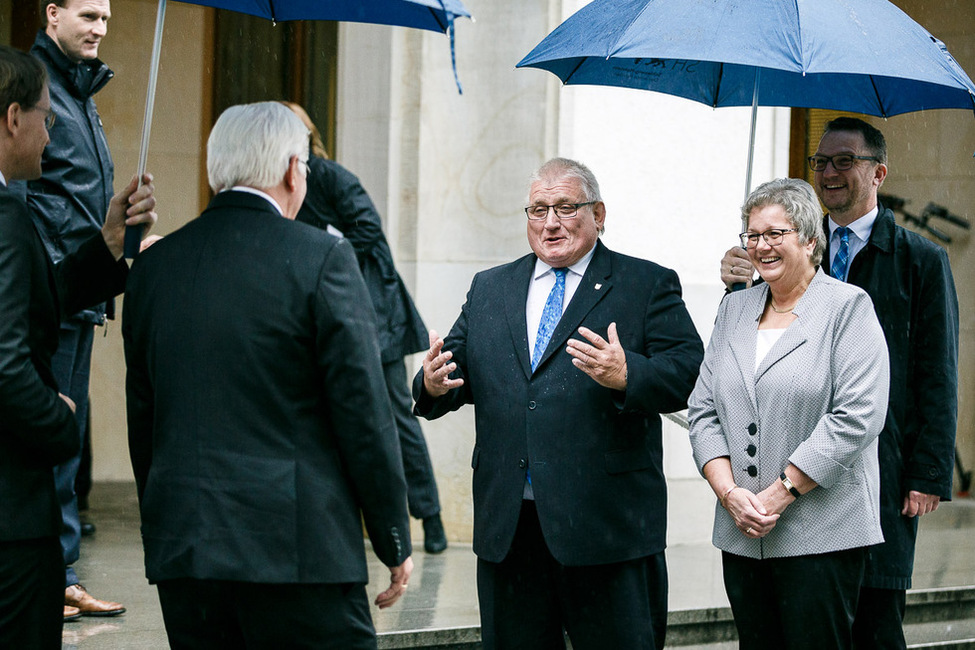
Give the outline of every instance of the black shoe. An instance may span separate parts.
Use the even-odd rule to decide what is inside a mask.
[[[80,532],[81,536],[86,537],[93,535],[96,531],[96,528],[94,524],[86,521],[82,521],[80,525]]]
[[[447,547],[447,541],[441,519],[439,513],[423,519],[424,539],[424,548],[427,553],[432,554],[438,554],[444,551]]]

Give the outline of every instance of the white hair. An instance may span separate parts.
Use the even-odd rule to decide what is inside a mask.
[[[232,106],[221,114],[212,130],[207,143],[207,168],[210,187],[216,192],[238,185],[260,189],[271,188],[281,182],[293,157],[306,162],[309,154],[309,131],[298,116],[279,102],[261,102]]]

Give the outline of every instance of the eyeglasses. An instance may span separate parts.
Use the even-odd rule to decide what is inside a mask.
[[[808,163],[811,169],[816,172],[824,171],[831,161],[836,171],[845,171],[851,169],[857,160],[871,160],[877,162],[881,162],[880,158],[875,156],[863,156],[848,154],[840,154],[833,156],[817,155],[808,156]]]
[[[553,210],[557,218],[562,219],[571,219],[577,216],[579,208],[584,206],[593,205],[595,201],[579,203],[563,203],[552,205],[535,205],[524,208],[526,214],[529,220],[540,221],[547,219],[549,209]]]
[[[52,108],[43,109],[37,106],[33,106],[33,110],[45,111],[44,122],[45,127],[48,131],[52,128],[55,123],[56,119],[56,115]]]
[[[304,170],[304,175],[306,178],[310,170],[310,167],[307,161],[296,157],[298,163]]]
[[[798,229],[794,228],[792,229],[771,229],[761,233],[745,232],[739,235],[743,246],[750,249],[756,247],[758,243],[759,237],[762,237],[768,245],[773,247],[779,245],[782,241],[783,236],[788,233],[798,232]]]

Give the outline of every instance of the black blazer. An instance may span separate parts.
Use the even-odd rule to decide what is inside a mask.
[[[312,227],[285,219],[264,198],[238,190],[218,194],[201,216],[140,255],[132,267],[123,310],[130,453],[140,499],[147,577],[152,581],[185,577],[271,583],[367,582],[360,509],[377,556],[388,566],[400,565],[411,553],[404,479],[397,435],[387,396],[369,298],[348,243]]]
[[[60,535],[61,517],[54,487],[53,467],[77,453],[80,440],[75,419],[66,403],[61,399],[51,369],[51,359],[58,346],[60,319],[122,292],[128,267],[124,262],[115,262],[99,232],[54,266],[34,226],[26,204],[0,185],[0,315],[0,427],[0,540],[6,541]]]
[[[473,454],[474,550],[484,561],[499,562],[507,555],[518,522],[526,471],[529,464],[539,520],[547,544],[554,557],[564,565],[590,565],[624,561],[658,552],[666,548],[666,486],[663,471],[660,414],[684,409],[703,359],[703,346],[682,300],[679,279],[673,271],[647,261],[612,252],[599,242],[588,268],[564,314],[536,371],[531,372],[526,319],[527,291],[536,260],[534,255],[476,274],[461,313],[445,341],[445,350],[452,351],[465,385],[434,401],[422,391],[422,369],[413,382],[417,414],[432,420],[469,402],[475,405],[476,443]],[[584,325],[606,338],[609,323],[616,322],[627,360],[628,388],[624,393],[602,387],[572,365],[564,346],[570,337],[581,338],[576,329]]]
[[[959,318],[956,291],[947,254],[942,247],[896,224],[893,212],[881,205],[867,245],[852,260],[847,282],[864,289],[870,296],[887,341],[890,360],[890,394],[885,425],[879,439],[881,483],[881,522],[886,543],[869,549],[865,586],[887,589],[910,589],[918,519],[900,515],[904,497],[910,489],[939,496],[944,500],[951,500],[955,441],[957,423]],[[828,242],[822,265],[829,265]]]
[[[395,268],[389,245],[383,232],[381,218],[372,201],[356,176],[334,161],[311,155],[309,159],[309,170],[306,196],[296,220],[324,229],[331,226],[340,231],[353,246],[376,313],[383,363],[401,361],[404,356],[428,349],[427,330],[403,281]]]

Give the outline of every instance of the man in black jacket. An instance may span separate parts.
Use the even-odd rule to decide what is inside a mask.
[[[99,44],[107,32],[107,23],[111,15],[109,0],[41,0],[45,26],[37,35],[31,53],[44,64],[48,72],[52,107],[58,117],[50,133],[51,142],[44,153],[41,178],[28,182],[27,202],[52,261],[58,262],[101,228],[113,191],[114,166],[93,97],[115,74],[97,58]],[[87,421],[89,380],[94,325],[104,323],[107,309],[112,317],[113,303],[95,305],[68,318],[61,325],[59,346],[52,363],[58,387],[77,404],[76,415],[80,437],[84,440]],[[111,616],[125,612],[122,604],[98,600],[85,591],[71,565],[79,558],[81,529],[77,498],[74,487],[81,460],[81,451],[57,467],[55,475],[64,524],[61,541],[66,568],[65,605],[79,607],[84,615]]]
[[[387,608],[404,593],[412,567],[406,488],[396,431],[384,383],[374,313],[351,246],[343,240],[293,220],[305,196],[308,148],[307,130],[293,113],[274,101],[228,108],[216,122],[207,144],[208,179],[216,195],[202,215],[142,253],[133,265],[126,292],[122,327],[125,344],[129,448],[139,496],[147,578],[156,584],[172,648],[303,647],[342,650],[377,647],[365,587],[368,578],[362,531],[364,523],[374,552],[390,569],[390,586],[373,602]]]
[[[947,253],[940,246],[895,224],[893,212],[879,203],[877,193],[887,174],[887,147],[882,133],[865,121],[844,116],[828,123],[816,153],[808,161],[815,174],[814,187],[828,213],[824,230],[830,235],[822,267],[833,276],[860,287],[870,295],[887,340],[891,370],[890,395],[886,423],[879,439],[881,485],[880,512],[885,543],[871,547],[853,630],[856,649],[906,649],[902,626],[907,590],[911,585],[918,518],[937,509],[940,501],[951,499],[957,414],[958,342],[958,303]],[[728,286],[752,277],[753,269],[741,248],[733,248],[722,259],[722,279]]]
[[[578,161],[556,158],[543,165],[531,178],[526,226],[532,254],[476,274],[461,312],[445,340],[430,331],[430,348],[414,381],[415,413],[432,420],[469,403],[474,405],[476,439],[472,457],[474,534],[482,639],[485,650],[513,648],[565,648],[563,629],[576,650],[615,648],[663,649],[665,641],[668,585],[665,553],[667,502],[660,415],[684,408],[703,358],[703,346],[683,302],[677,273],[651,262],[616,253],[598,241],[608,214],[593,173]]]
[[[135,180],[111,201],[106,224],[54,266],[32,222],[27,206],[5,187],[9,180],[35,178],[41,174],[41,154],[48,141],[47,129],[55,119],[42,65],[26,54],[0,46],[0,314],[0,410],[0,586],[0,648],[61,648],[63,565],[58,537],[62,524],[55,491],[53,467],[78,451],[79,441],[72,400],[59,392],[52,370],[52,358],[58,343],[58,327],[62,316],[111,297],[123,290],[128,268],[121,259],[126,215],[132,225],[154,221],[151,183],[136,192]]]

